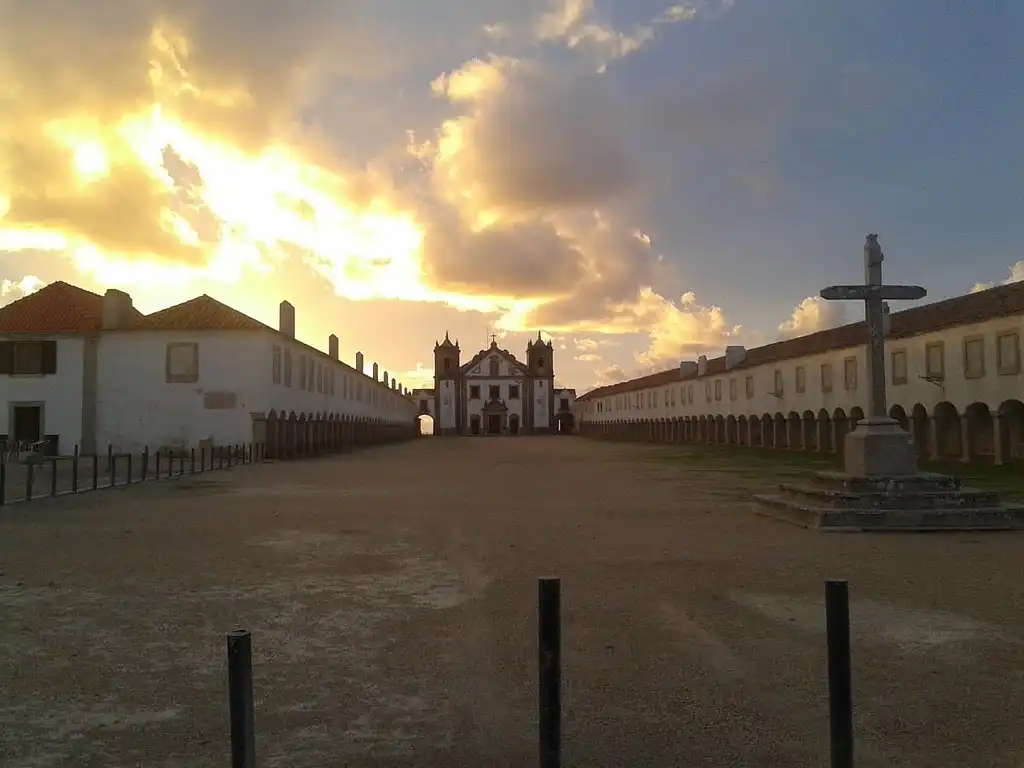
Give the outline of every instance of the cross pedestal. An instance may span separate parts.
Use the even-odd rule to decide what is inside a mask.
[[[926,296],[926,290],[920,286],[884,285],[882,281],[882,264],[884,257],[876,234],[867,235],[864,249],[865,285],[830,286],[819,293],[825,300],[859,300],[864,302],[867,331],[868,406],[868,418],[861,420],[846,437],[844,445],[844,461],[847,474],[861,477],[914,475],[917,471],[917,457],[912,436],[903,429],[898,422],[888,416],[887,408],[884,341],[886,333],[885,299],[915,300]]]
[[[912,438],[887,412],[884,338],[886,334],[884,299],[916,299],[925,296],[925,289],[914,286],[885,286],[881,279],[882,252],[875,235],[868,235],[865,249],[866,285],[829,287],[821,291],[821,297],[831,300],[860,300],[865,302],[868,333],[868,418],[861,420],[845,440],[845,472],[818,472],[812,485],[780,484],[776,492],[754,496],[766,513],[805,527],[833,531],[932,531],[1005,530],[1024,528],[1024,505],[1003,504],[994,492],[963,487],[958,478],[917,471],[917,456]]]

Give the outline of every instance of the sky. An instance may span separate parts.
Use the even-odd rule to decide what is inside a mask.
[[[120,287],[146,313],[206,293],[276,327],[279,301],[296,305],[298,337],[323,349],[334,332],[348,362],[358,349],[409,387],[431,384],[434,344],[448,332],[469,360],[493,335],[522,360],[527,341],[540,333],[554,344],[556,382],[581,391],[743,345],[750,347],[858,319],[860,308],[816,298],[826,284],[861,282],[864,235],[879,233],[887,281],[924,285],[933,301],[1024,276],[1024,56],[1024,4],[1016,0],[684,0],[288,0],[90,0],[0,0],[0,304],[61,279],[97,292]]]

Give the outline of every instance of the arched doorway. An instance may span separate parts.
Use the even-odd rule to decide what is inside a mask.
[[[481,431],[481,419],[479,414],[472,414],[470,418],[470,433],[473,435],[479,435]]]
[[[429,414],[419,414],[417,417],[418,436],[432,436],[435,434],[434,429],[435,425],[434,420]]]
[[[558,434],[572,434],[574,427],[574,416],[571,411],[561,410],[556,415],[556,426]]]
[[[520,419],[519,414],[514,413],[509,415],[509,431],[511,435],[518,435],[520,431]]]

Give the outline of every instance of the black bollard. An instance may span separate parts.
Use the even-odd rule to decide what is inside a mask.
[[[132,484],[132,475],[133,455],[130,451],[127,455],[126,465],[127,463],[127,485]]]
[[[112,444],[108,444],[108,449],[107,454],[108,464],[107,468],[110,476],[110,487],[114,487],[115,483],[115,461],[113,453]]]
[[[34,469],[34,465],[30,463],[26,465],[27,472],[26,477],[26,500],[29,501],[33,500]]]
[[[205,450],[205,446],[201,446],[200,451],[200,470],[199,468],[200,473],[205,472],[205,458],[206,454]]]
[[[98,489],[98,455],[94,448],[94,452],[92,456],[92,490],[95,491]]]
[[[77,494],[79,489],[78,487],[79,481],[79,446],[75,444],[72,462],[72,468],[73,472],[72,479],[72,493]]]
[[[54,498],[57,494],[57,486],[58,474],[57,459],[54,455],[51,462],[50,495]]]
[[[539,578],[538,605],[539,674],[539,736],[540,768],[561,768],[561,729],[560,600],[560,579],[556,577]]]
[[[191,447],[190,454],[190,474],[196,474],[196,456],[195,449]]]
[[[844,580],[827,580],[825,589],[830,722],[831,768],[853,768],[853,718],[848,583]]]
[[[7,478],[6,461],[0,459],[0,506],[4,506],[6,503],[6,482]]]
[[[232,768],[255,768],[255,746],[254,705],[251,644],[251,633],[245,630],[236,630],[227,635]]]

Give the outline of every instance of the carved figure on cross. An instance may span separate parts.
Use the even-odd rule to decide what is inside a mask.
[[[865,285],[835,285],[821,290],[820,296],[827,300],[859,300],[865,303],[865,317],[868,334],[867,343],[867,369],[869,386],[868,399],[868,416],[873,419],[888,419],[886,385],[884,340],[887,333],[886,299],[903,300],[918,300],[928,295],[926,289],[920,286],[898,285],[884,285],[882,279],[882,264],[884,256],[876,234],[868,234],[864,246]]]

